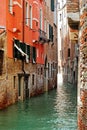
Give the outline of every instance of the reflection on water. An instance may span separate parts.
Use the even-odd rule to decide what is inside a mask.
[[[4,110],[1,110],[0,113],[0,130],[76,130],[77,128],[77,122],[76,101],[76,90],[73,86],[69,85],[64,86],[58,87],[58,90],[54,90],[49,92],[50,93],[45,93],[45,94],[35,98],[31,98],[31,99],[24,102],[20,102]]]
[[[58,88],[57,95],[55,100],[55,104],[56,116],[58,116],[59,119],[57,120],[58,128],[62,128],[59,130],[63,129],[61,130],[71,130],[69,129],[73,130],[76,130],[77,124],[77,106],[76,108],[77,103],[77,99],[76,88],[74,88],[74,86],[69,85],[67,86],[61,86]]]

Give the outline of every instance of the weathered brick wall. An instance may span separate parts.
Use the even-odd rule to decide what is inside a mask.
[[[57,59],[58,61],[57,56],[57,27],[58,26],[54,25],[54,13],[55,12],[51,11],[51,6],[50,8],[51,3],[50,2],[52,1],[46,1],[45,7],[44,10],[44,18],[46,19],[47,23],[49,23],[53,28],[53,42],[45,43],[44,48],[45,59],[47,56],[47,67],[49,63],[50,68],[49,66],[50,75],[49,73],[50,76],[46,77],[47,79],[46,78],[47,81],[44,80],[44,88],[46,91],[45,83],[48,82],[48,89],[47,87],[48,90],[54,88],[54,86],[57,86]],[[56,67],[54,69],[54,71],[52,68],[52,73],[55,73],[53,75],[55,76],[51,76],[51,65]],[[48,72],[48,67],[47,70]],[[48,29],[48,26],[47,27]]]
[[[1,38],[3,42],[0,42],[0,47],[3,47],[3,57],[1,57],[3,62],[2,66],[1,65],[0,67],[2,67],[2,72],[0,75],[0,109],[1,109],[8,106],[9,105],[15,103],[17,100],[18,102],[18,91],[19,83],[18,74],[24,74],[23,70],[22,69],[22,64],[23,64],[21,60],[13,59],[7,57],[7,48],[6,43],[7,45],[7,38],[5,33]],[[37,93],[38,89],[36,92],[36,87],[37,83],[36,82],[36,78],[35,79],[34,82],[35,82],[33,87],[32,82],[32,75],[34,74],[35,76],[36,77],[37,66],[37,64],[28,63],[28,64],[24,62],[24,70],[26,74],[29,74],[28,89],[29,87],[29,96],[33,96]],[[25,88],[24,86],[23,84],[21,87],[24,87],[24,89],[22,88],[20,89],[23,89],[22,93],[23,94],[25,93]],[[20,83],[23,83],[24,85],[24,78],[22,78],[23,81]],[[21,95],[21,99],[23,99],[23,95]],[[15,84],[14,81],[14,76],[15,78]],[[3,46],[1,45],[2,43],[3,45]],[[39,84],[38,85],[39,87]]]
[[[44,92],[44,65],[39,64],[35,65],[37,66],[36,79],[36,85],[37,91],[36,89],[36,94],[39,94]]]
[[[67,0],[67,9],[68,13],[72,12],[75,13],[73,12],[78,12],[79,8],[79,0]]]
[[[80,49],[79,47],[80,51],[79,66],[80,67],[79,70],[80,71],[79,76],[79,84],[78,88],[79,90],[78,94],[80,98],[79,101],[80,99],[80,103],[78,100],[78,107],[79,105],[78,114],[78,126],[79,130],[86,130],[87,128],[87,34],[86,36],[87,32],[87,25],[86,27],[87,21],[86,22],[87,13],[87,9],[84,5],[84,7],[81,7],[80,10]]]
[[[80,99],[82,103],[82,104],[79,109],[79,111],[78,114],[79,112],[78,119],[78,126],[79,130],[86,130],[87,128],[87,89],[85,90],[86,89],[81,89],[80,92]]]

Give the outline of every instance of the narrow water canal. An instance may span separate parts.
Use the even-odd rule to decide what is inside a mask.
[[[35,98],[31,98],[31,99],[24,102],[20,102],[15,104],[16,105],[11,106],[6,109],[0,111],[0,130],[76,130],[77,128],[77,113],[76,104],[77,106],[76,98],[77,94],[75,87],[74,87],[70,85],[65,85],[67,86],[61,86],[58,88],[58,92],[57,90],[50,91],[50,92]]]

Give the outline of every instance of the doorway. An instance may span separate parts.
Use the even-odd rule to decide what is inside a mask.
[[[24,79],[25,89],[25,99],[29,98],[29,86],[28,88],[29,80],[29,76],[27,75],[26,74]]]
[[[18,96],[20,100],[23,100],[29,98],[29,74],[18,74]]]

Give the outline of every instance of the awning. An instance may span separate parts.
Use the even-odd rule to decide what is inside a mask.
[[[67,15],[68,19],[68,23],[71,28],[76,29],[78,30],[79,26],[79,22],[80,20],[79,16],[79,12],[74,13],[72,12],[73,13],[68,13]]]
[[[70,13],[67,14],[68,18],[71,18],[73,20],[71,21],[79,22],[80,20],[79,12],[73,13],[74,12]]]
[[[22,51],[23,50],[16,45],[15,43],[14,46],[22,55],[22,56],[26,56],[27,59],[28,57],[28,55]]]

